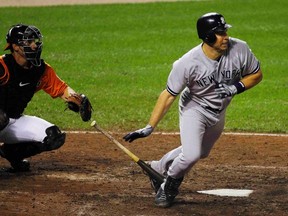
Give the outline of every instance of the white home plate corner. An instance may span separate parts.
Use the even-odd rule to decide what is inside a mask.
[[[214,190],[210,190],[196,191],[199,193],[213,195],[222,196],[239,197],[248,197],[253,191],[254,190],[242,189],[212,189]]]

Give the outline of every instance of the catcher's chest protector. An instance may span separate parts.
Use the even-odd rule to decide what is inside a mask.
[[[40,67],[33,67],[30,69],[25,69],[19,66],[16,62],[11,54],[5,56],[0,58],[0,62],[3,66],[6,79],[0,87],[0,108],[6,112],[9,117],[14,118],[18,118],[23,112],[29,102],[32,98],[35,92],[38,83],[41,77],[45,71],[45,66],[44,61]]]

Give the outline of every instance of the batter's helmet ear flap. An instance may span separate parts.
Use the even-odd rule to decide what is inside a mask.
[[[209,31],[206,35],[207,36],[203,39],[205,43],[206,42],[208,44],[214,44],[215,43],[217,39],[215,33],[213,31]]]

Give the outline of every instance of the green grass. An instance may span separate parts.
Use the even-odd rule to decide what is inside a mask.
[[[35,25],[39,27],[44,36],[44,48],[42,57],[55,68],[59,76],[69,84],[74,89],[87,95],[93,104],[94,110],[93,116],[104,129],[127,131],[145,126],[159,94],[165,88],[167,77],[174,61],[200,42],[197,36],[195,25],[198,17],[207,12],[214,11],[222,13],[225,17],[227,22],[234,26],[229,31],[230,36],[245,40],[261,62],[261,67],[264,74],[264,80],[256,87],[236,97],[228,109],[225,131],[270,132],[287,133],[287,118],[288,56],[287,52],[288,44],[286,39],[288,34],[287,21],[288,1],[252,0],[247,1],[233,0],[195,1],[160,3],[68,6],[1,8],[0,47],[5,45],[5,35],[10,25],[21,22]],[[26,114],[35,114],[58,125],[63,129],[90,129],[89,124],[81,122],[78,116],[68,110],[64,112],[65,106],[61,100],[53,100],[46,94],[40,91],[33,99],[26,110]],[[178,131],[178,114],[177,103],[174,103],[172,108],[158,126],[158,130]]]

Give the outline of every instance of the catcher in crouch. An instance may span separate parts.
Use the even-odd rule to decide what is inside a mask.
[[[11,53],[0,56],[0,143],[0,155],[8,160],[12,166],[11,171],[18,172],[29,171],[30,165],[28,158],[42,152],[54,150],[59,148],[65,143],[65,134],[57,126],[38,117],[26,115],[22,114],[36,92],[42,89],[53,98],[61,97],[67,103],[67,107],[75,112],[79,113],[83,121],[89,121],[91,117],[92,108],[88,99],[85,95],[77,93],[56,75],[54,69],[41,58],[42,46],[42,35],[38,28],[31,25],[18,24],[11,27],[6,36],[7,43],[4,50],[10,50]]]

